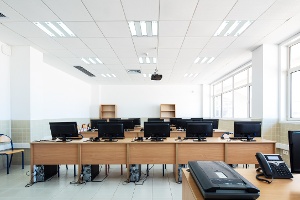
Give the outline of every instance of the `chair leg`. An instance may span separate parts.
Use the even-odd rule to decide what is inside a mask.
[[[11,154],[10,162],[9,163],[9,168],[11,165],[13,154]]]
[[[9,174],[9,158],[7,154],[6,153],[7,166],[7,174]]]
[[[24,169],[24,152],[22,150],[22,169]]]
[[[76,165],[74,165],[74,178],[76,175]]]
[[[164,175],[164,171],[165,167],[164,169],[164,163],[163,166],[163,177]]]

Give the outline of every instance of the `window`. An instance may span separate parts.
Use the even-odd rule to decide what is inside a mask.
[[[213,84],[213,113],[215,118],[247,118],[251,117],[251,109],[252,85],[251,87],[252,79],[252,67],[246,67],[241,70],[234,73],[230,76],[215,84]]]
[[[289,59],[288,63],[289,63],[288,75],[289,89],[288,87],[289,93],[289,104],[288,102],[289,110],[289,119],[294,120],[300,120],[300,95],[299,91],[300,81],[300,43],[298,40],[297,42],[290,45],[288,49],[289,51]]]

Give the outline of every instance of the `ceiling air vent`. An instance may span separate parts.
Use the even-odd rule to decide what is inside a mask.
[[[0,17],[6,17],[4,14],[0,13]]]
[[[126,71],[128,72],[126,73],[131,74],[141,74],[141,70],[135,69],[130,69]]]
[[[74,66],[74,67],[82,72],[87,75],[91,77],[95,77],[96,76],[84,68],[80,66]]]

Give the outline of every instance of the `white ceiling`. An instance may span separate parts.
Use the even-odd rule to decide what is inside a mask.
[[[251,52],[260,45],[264,43],[277,44],[294,35],[300,31],[300,0],[294,0],[145,0],[28,0],[24,1],[16,0],[0,0],[0,13],[4,14],[7,18],[0,18],[0,41],[10,45],[31,45],[44,53],[44,61],[66,72],[87,82],[99,84],[205,84],[210,83],[227,73],[251,60]],[[253,24],[243,33],[237,37],[214,37],[213,35],[224,20],[254,20]],[[55,21],[62,21],[75,33],[76,37],[56,38],[47,35],[31,22],[37,22]],[[152,37],[141,37],[131,36],[127,21],[154,21],[158,21],[158,36]],[[142,73],[149,74],[153,73],[156,67],[163,78],[160,82],[150,80],[149,76],[145,78],[142,74],[128,74],[126,69],[140,69]],[[157,57],[157,64],[140,64],[138,58],[146,54],[151,57]],[[81,61],[82,57],[97,57],[105,64],[88,65]],[[194,64],[196,57],[216,57],[212,64]],[[87,76],[72,66],[83,66],[97,77],[91,77]],[[112,74],[116,74],[117,78],[104,78],[100,74]],[[183,77],[186,73],[199,74],[196,78]]]

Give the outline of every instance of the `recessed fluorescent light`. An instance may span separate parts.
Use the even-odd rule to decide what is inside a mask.
[[[146,63],[148,63],[149,65],[150,61],[149,57],[146,57]]]
[[[198,76],[198,73],[194,75],[194,78]]]
[[[145,77],[147,77],[147,75],[145,74],[142,75]]]
[[[106,75],[102,74],[101,75],[101,76],[106,77]]]
[[[75,34],[62,22],[57,22],[57,23],[60,27],[64,29],[64,31],[66,31],[70,36],[75,37]]]
[[[143,58],[141,57],[139,57],[139,62],[142,63],[143,63]]]
[[[157,36],[158,34],[158,22],[156,21],[129,21],[128,23],[130,31],[132,36],[149,36],[149,37],[153,36]]]
[[[114,74],[111,75],[116,78],[116,75]]]
[[[96,63],[92,58],[88,58],[89,60],[92,64],[96,64]]]
[[[111,75],[110,74],[106,74],[106,76],[111,77]]]
[[[103,63],[99,58],[95,58],[95,59],[99,64],[103,64]]]
[[[156,63],[157,61],[157,60],[154,56],[153,58],[153,63]]]
[[[197,74],[190,73],[190,74],[187,73],[183,76],[186,78],[194,78],[198,76],[198,72]]]
[[[200,58],[201,57],[197,57],[194,62],[195,64],[199,62]]]
[[[155,57],[139,57],[139,63],[144,64],[154,64],[152,63],[156,64],[157,62],[157,58]]]
[[[244,32],[252,23],[254,21],[246,21],[240,29],[236,32],[234,36],[238,36]]]
[[[192,74],[191,74],[187,77],[192,77],[194,75]]]
[[[230,21],[223,21],[223,22],[214,35],[215,36],[219,36],[220,34],[227,25],[229,22]]]
[[[46,24],[60,36],[63,37],[65,37],[65,35],[55,26],[50,22],[45,22],[45,24]]]
[[[202,63],[203,63],[209,58],[205,57],[204,57],[201,62]]]
[[[152,21],[152,34],[156,36],[158,33],[158,26],[157,21]]]
[[[224,36],[228,36],[229,35],[234,31],[241,21],[235,21],[232,26],[228,29]]]
[[[212,57],[207,61],[207,64],[210,64],[212,62],[214,62],[212,61],[216,58]]]
[[[46,33],[50,36],[53,37],[55,37],[55,35],[41,24],[40,22],[33,22],[34,24]]]
[[[187,72],[184,76],[185,77],[187,77],[188,76]]]
[[[81,58],[81,60],[87,64],[91,64],[84,58]]]

